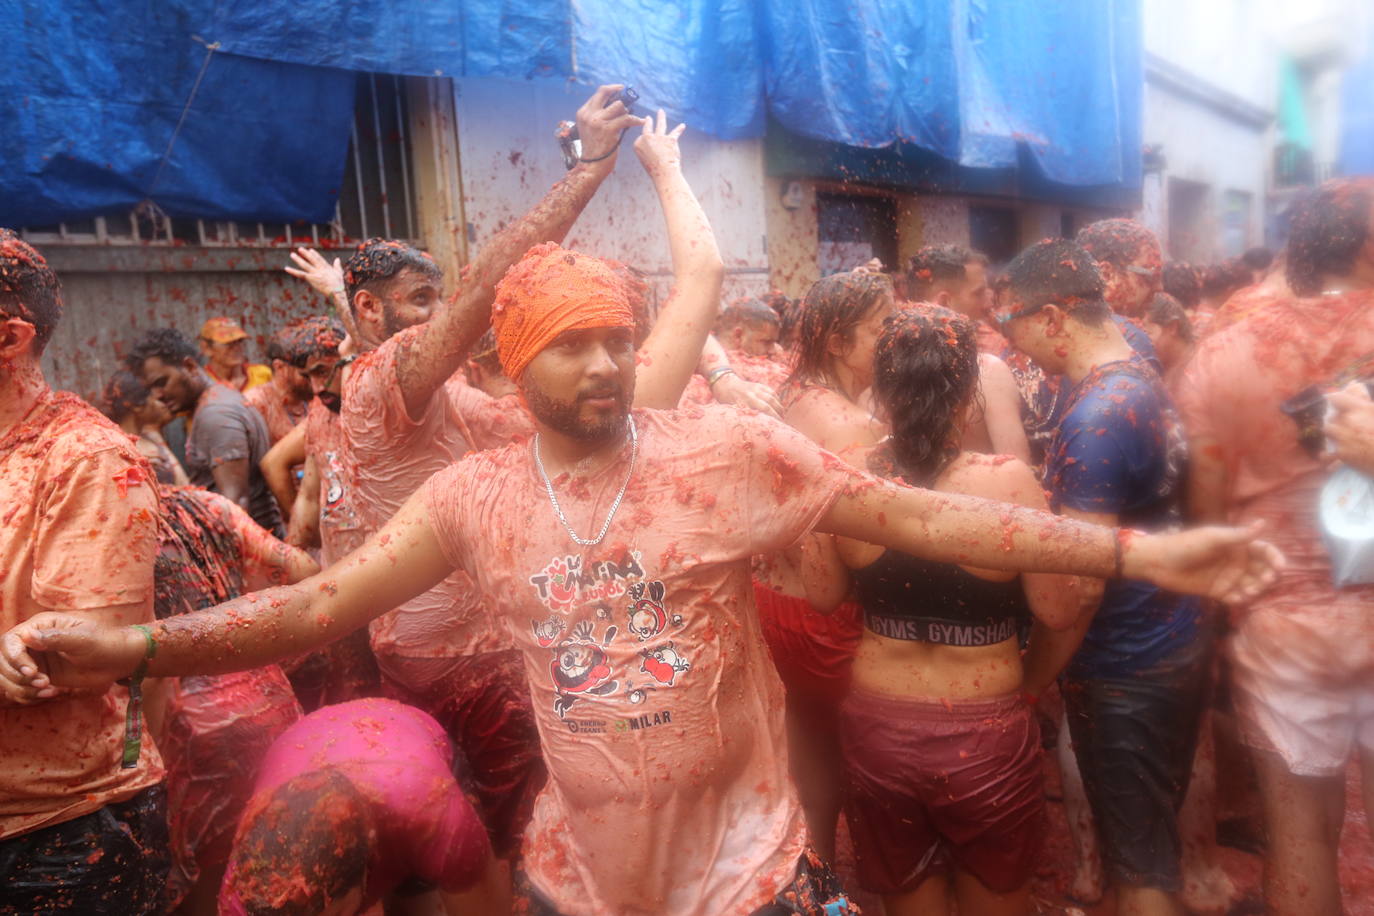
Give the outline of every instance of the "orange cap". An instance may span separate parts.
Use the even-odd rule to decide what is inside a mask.
[[[238,323],[227,317],[217,316],[209,319],[202,325],[198,337],[214,343],[229,343],[248,338],[247,334]]]
[[[633,309],[627,284],[605,260],[561,248],[555,243],[542,243],[530,249],[521,260],[512,266],[498,285],[491,315],[499,359],[506,376],[516,381],[534,357],[564,331],[608,327],[634,327]]]

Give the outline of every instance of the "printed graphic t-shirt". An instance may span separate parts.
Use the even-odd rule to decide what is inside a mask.
[[[308,409],[308,405],[298,400],[284,396],[276,384],[268,384],[249,389],[243,393],[245,403],[259,412],[267,425],[270,441],[274,444],[289,434],[298,423],[303,421]]]
[[[306,418],[305,443],[307,455],[314,460],[319,476],[319,526],[321,545],[321,561],[326,567],[359,547],[366,540],[366,533],[354,504],[354,471],[348,463],[349,455],[343,437],[339,415],[325,407],[318,399],[313,399]]]
[[[622,504],[601,544],[582,548],[572,541],[554,514],[532,459],[530,442],[474,455],[432,477],[425,490],[430,519],[448,559],[471,572],[523,656],[549,776],[526,835],[526,868],[539,891],[567,914],[662,914],[713,916],[753,912],[791,880],[805,843],[805,827],[788,770],[781,685],[767,653],[753,601],[749,557],[789,546],[813,526],[857,472],[777,421],[725,406],[636,412],[640,452]],[[588,476],[554,478],[554,487],[570,524],[584,537],[598,531],[627,474],[628,450]]]
[[[158,548],[158,506],[152,472],[127,435],[74,395],[48,393],[17,426],[0,436],[0,633],[43,611],[78,612],[147,602],[143,622],[152,621],[154,559]],[[27,707],[0,707],[0,840],[71,819],[128,798],[163,779],[161,759],[146,735],[137,767],[120,769],[128,689],[114,684],[102,694],[49,701]]]
[[[214,469],[228,462],[242,459],[248,461],[248,512],[258,524],[270,531],[279,532],[282,528],[280,510],[258,465],[271,446],[266,423],[258,412],[246,404],[241,394],[223,384],[213,384],[205,389],[198,401],[186,447],[186,469],[192,484],[208,489],[215,490]]]
[[[388,699],[365,699],[324,707],[301,719],[281,734],[267,751],[243,819],[246,824],[272,791],[297,776],[330,767],[339,770],[369,803],[377,838],[368,863],[363,909],[374,905],[408,879],[417,878],[453,892],[469,888],[480,878],[491,849],[485,828],[452,774],[452,748],[441,726],[425,712]],[[232,866],[220,895],[220,913],[241,914],[246,910],[232,891]]]
[[[355,362],[345,383],[340,425],[355,475],[354,506],[368,534],[378,531],[431,475],[474,450],[503,446],[530,432],[529,417],[453,376],[430,400],[418,421],[409,416],[398,379],[398,355],[428,329],[422,324],[399,333]],[[505,648],[496,636],[479,594],[465,572],[457,571],[439,586],[375,620],[370,627],[373,648],[386,671],[405,680],[404,673],[390,663],[390,658],[452,658]]]
[[[1055,511],[1065,508],[1118,515],[1122,526],[1157,532],[1181,524],[1182,487],[1186,468],[1186,447],[1171,403],[1156,373],[1138,355],[1131,360],[1100,365],[1067,394],[1064,413],[1046,460],[1046,479]],[[1069,677],[1118,677],[1145,670],[1191,644],[1196,634],[1202,606],[1195,598],[1173,594],[1144,581],[1109,579],[1089,631],[1068,669]]]
[[[1232,324],[1203,339],[1186,368],[1180,388],[1179,405],[1190,435],[1210,440],[1209,457],[1224,463],[1228,472],[1227,502],[1231,523],[1267,522],[1263,537],[1282,549],[1287,563],[1276,584],[1248,605],[1250,610],[1271,609],[1288,618],[1291,638],[1301,640],[1302,626],[1323,631],[1328,639],[1337,620],[1349,641],[1374,641],[1374,628],[1368,624],[1374,611],[1374,586],[1337,588],[1332,584],[1330,559],[1321,536],[1318,516],[1319,494],[1331,469],[1305,450],[1299,442],[1297,424],[1280,409],[1283,402],[1312,385],[1330,386],[1348,372],[1365,378],[1374,349],[1374,290],[1327,296],[1252,298]]]

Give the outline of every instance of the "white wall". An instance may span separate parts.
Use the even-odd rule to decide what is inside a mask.
[[[1174,177],[1208,185],[1211,222],[1196,229],[1200,247],[1195,259],[1204,260],[1222,256],[1221,226],[1222,196],[1228,189],[1249,192],[1252,202],[1246,245],[1257,245],[1263,241],[1263,219],[1270,151],[1269,131],[1244,125],[1159,87],[1147,84],[1145,100],[1145,137],[1148,144],[1161,144],[1168,166],[1157,197],[1151,194],[1145,218],[1159,234],[1169,225],[1167,178]],[[1147,186],[1156,179],[1147,176]]]
[[[1272,108],[1276,65],[1272,34],[1277,19],[1263,7],[1271,0],[1144,0],[1142,13],[1145,50],[1198,76],[1214,86],[1263,108]],[[1300,0],[1276,0],[1280,3],[1296,3]]]
[[[514,82],[475,79],[455,81],[463,198],[470,242],[476,251],[509,221],[533,207],[565,171],[554,132],[558,120],[570,119],[589,93],[583,87],[549,82]],[[768,286],[762,141],[722,141],[692,130],[690,123],[682,141],[684,170],[715,231],[728,274],[723,299],[766,291]],[[632,133],[624,138],[617,167],[571,232],[565,244],[588,253],[620,260],[656,277],[659,296],[665,295],[672,269],[661,209],[649,180],[634,153]]]
[[[1226,255],[1224,217],[1226,191],[1244,191],[1251,200],[1248,223],[1242,235],[1244,246],[1262,244],[1273,129],[1242,121],[1147,74],[1144,111],[1144,143],[1161,147],[1168,166],[1163,175],[1146,175],[1142,219],[1168,244],[1170,176],[1205,185],[1207,196],[1201,220],[1191,227],[1190,260],[1206,261]],[[1145,0],[1143,7],[1145,49],[1186,74],[1188,86],[1207,93],[1219,93],[1272,114],[1276,103],[1279,51],[1273,32],[1276,20],[1263,9],[1265,0]]]

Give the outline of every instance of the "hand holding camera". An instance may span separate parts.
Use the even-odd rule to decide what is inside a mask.
[[[631,127],[641,125],[645,120],[632,113],[632,108],[638,97],[634,90],[619,84],[602,85],[576,113],[576,124],[560,123],[556,132],[562,149],[566,166],[570,170],[580,163],[606,162],[612,167],[623,133]]]

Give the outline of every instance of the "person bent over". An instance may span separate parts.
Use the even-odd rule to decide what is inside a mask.
[[[485,829],[454,775],[454,749],[437,722],[419,710],[386,699],[363,699],[316,710],[282,733],[265,756],[255,790],[238,829],[220,897],[220,913],[229,916],[355,916],[391,897],[413,897],[437,887],[450,914],[493,912],[467,893],[498,874]]]

